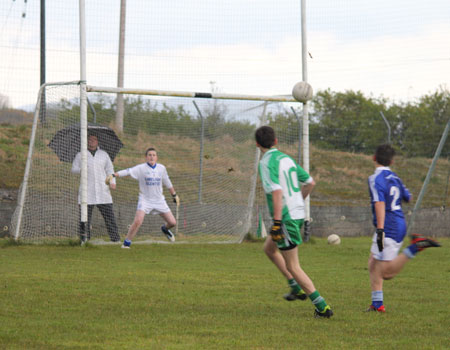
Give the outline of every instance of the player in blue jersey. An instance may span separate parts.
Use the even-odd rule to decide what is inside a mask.
[[[409,260],[415,256],[417,252],[430,247],[440,247],[439,243],[429,238],[413,233],[411,243],[402,253],[398,255],[407,231],[405,218],[402,209],[402,201],[409,202],[413,197],[399,177],[388,167],[392,164],[395,151],[390,145],[385,144],[377,147],[373,160],[376,166],[375,172],[369,177],[368,182],[373,218],[373,223],[376,229],[373,237],[368,264],[372,294],[372,303],[367,311],[386,312],[383,303],[383,281],[394,278]]]

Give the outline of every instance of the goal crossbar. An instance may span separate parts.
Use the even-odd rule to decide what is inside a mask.
[[[257,101],[280,102],[299,102],[290,95],[267,96],[261,95],[230,94],[220,93],[191,92],[183,91],[158,90],[140,89],[105,87],[86,85],[87,92],[116,93],[138,95],[144,95],[163,96],[176,97],[199,98],[221,99],[228,100],[242,100]]]

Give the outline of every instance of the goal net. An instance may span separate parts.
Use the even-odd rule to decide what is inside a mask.
[[[171,230],[177,233],[175,242],[207,242],[222,243],[241,242],[248,233],[257,234],[261,219],[268,219],[264,196],[258,184],[257,165],[259,154],[254,139],[255,128],[263,124],[273,124],[275,120],[280,149],[298,159],[300,134],[300,104],[292,103],[292,97],[254,100],[226,98],[203,98],[209,94],[180,97],[139,94],[124,94],[125,108],[122,133],[116,126],[116,94],[95,91],[94,87],[88,87],[88,135],[92,126],[101,126],[111,131],[106,138],[118,137],[119,149],[113,161],[114,170],[118,171],[145,162],[145,150],[153,146],[158,152],[158,163],[165,165],[172,183],[182,202],[177,209],[168,191],[164,188],[165,199],[179,224]],[[80,177],[74,169],[73,158],[79,150],[80,86],[75,83],[49,85],[40,91],[35,117],[26,174],[19,196],[18,206],[13,216],[12,231],[17,239],[36,242],[78,239],[80,215],[78,200]],[[117,188],[111,191],[115,221],[122,241],[136,212],[139,189],[138,182],[130,177],[117,178]],[[111,241],[114,229],[110,227],[111,219],[97,207],[92,207],[92,217],[89,227],[91,242],[106,243]],[[164,221],[160,216],[147,214],[134,242],[168,242],[160,228]],[[105,175],[97,170],[88,173],[88,192],[93,190],[89,182],[104,181]],[[98,134],[99,148],[108,140]]]

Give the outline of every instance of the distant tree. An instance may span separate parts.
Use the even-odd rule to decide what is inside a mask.
[[[358,152],[371,153],[377,144],[387,141],[387,130],[379,111],[386,109],[386,101],[366,97],[360,92],[348,91],[344,93],[325,90],[317,93],[313,101],[313,108],[311,113],[310,132],[310,140],[318,146],[323,148],[336,149],[351,152]]]
[[[409,156],[421,156],[432,157],[438,145],[445,127],[450,118],[450,97],[448,92],[442,90],[428,95],[422,96],[417,103],[410,103],[399,105],[393,105],[388,112],[396,119],[396,126],[394,131],[396,142],[402,152]],[[444,150],[450,149],[450,139],[448,139]]]
[[[268,123],[276,132],[278,138],[280,142],[285,142],[289,144],[293,143],[298,142],[299,138],[299,123],[296,116],[292,113],[285,111],[287,112],[281,113],[269,113],[267,117]]]

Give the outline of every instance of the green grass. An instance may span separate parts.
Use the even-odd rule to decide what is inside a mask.
[[[367,267],[367,260],[370,238],[344,238],[340,246],[328,246],[323,238],[300,247],[300,261],[318,289],[332,306],[336,316],[329,320],[314,319],[311,301],[286,302],[281,297],[287,290],[287,283],[263,254],[261,241],[237,245],[136,245],[129,251],[115,246],[50,246],[16,245],[6,240],[0,241],[0,349],[291,349],[448,349],[450,329],[450,248],[450,238],[441,239],[444,248],[426,250],[411,261],[394,280],[386,282],[384,290],[387,314],[363,313],[370,302],[370,291]]]

